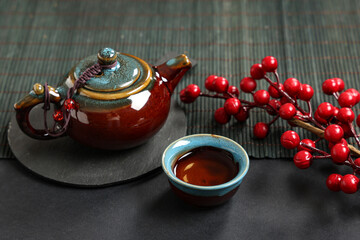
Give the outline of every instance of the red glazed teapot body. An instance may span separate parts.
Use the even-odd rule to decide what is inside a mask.
[[[191,63],[186,55],[181,55],[158,66],[152,66],[137,57],[127,54],[117,53],[110,48],[101,49],[97,56],[91,56],[83,60],[73,68],[61,84],[56,88],[48,87],[48,97],[43,85],[35,84],[33,90],[26,96],[14,105],[20,128],[30,137],[48,140],[59,136],[67,135],[81,143],[96,148],[118,150],[131,148],[142,144],[158,132],[164,124],[169,113],[171,98],[174,89],[186,71],[191,68]],[[43,102],[47,97],[50,102],[55,103],[55,108],[66,116],[66,125],[63,121],[57,124],[59,129],[52,132],[48,128],[40,130],[33,128],[29,120],[29,113],[34,106]],[[88,74],[88,70],[96,61],[96,57],[99,64],[108,64],[110,68],[104,68],[97,74],[88,79],[86,83],[75,91],[71,98],[77,107],[66,109],[67,98],[71,89],[84,74]],[[61,131],[65,134],[55,134]]]

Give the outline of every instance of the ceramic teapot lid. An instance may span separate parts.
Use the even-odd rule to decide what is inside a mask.
[[[98,62],[100,65],[111,65],[111,68],[103,69],[101,73],[87,81],[85,86],[78,90],[79,93],[93,99],[106,100],[114,100],[127,97],[141,91],[147,87],[151,81],[153,73],[149,65],[141,59],[131,55],[117,52],[110,48],[104,48],[99,51],[97,55],[90,56],[80,61],[78,65],[75,66],[70,74],[71,80],[74,82],[84,71]]]

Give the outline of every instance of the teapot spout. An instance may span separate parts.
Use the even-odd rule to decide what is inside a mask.
[[[169,90],[170,94],[172,94],[177,85],[185,73],[190,69],[192,65],[188,57],[184,54],[183,54],[169,60],[161,65],[155,66],[155,68],[158,72],[160,76],[160,77],[166,85]]]

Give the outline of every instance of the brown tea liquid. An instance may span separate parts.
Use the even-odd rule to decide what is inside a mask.
[[[185,182],[196,185],[205,186],[210,186],[222,184],[227,182],[234,178],[238,174],[239,168],[238,164],[235,163],[233,156],[230,152],[219,148],[207,146],[203,146],[191,150],[178,158],[174,165],[173,171],[178,178]]]

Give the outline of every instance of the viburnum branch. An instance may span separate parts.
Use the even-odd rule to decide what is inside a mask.
[[[306,123],[298,119],[294,119],[294,118],[290,120],[292,123],[297,125],[298,126],[311,132],[318,136],[319,138],[323,139],[324,137],[324,130],[318,128],[308,123]],[[354,156],[359,156],[360,158],[360,150],[353,146],[354,145],[348,144],[348,146],[351,152]]]
[[[314,126],[310,124],[295,118],[293,118],[290,120],[289,121],[296,125],[313,133],[319,137],[322,138],[324,138],[324,130],[321,129]]]
[[[297,148],[298,152],[294,155],[293,160],[296,166],[301,169],[305,169],[311,166],[314,159],[330,158],[335,164],[348,166],[352,168],[353,174],[342,175],[334,173],[327,178],[327,187],[333,191],[342,191],[346,193],[355,193],[360,186],[359,180],[354,174],[360,174],[360,149],[348,143],[347,138],[354,138],[360,148],[360,139],[354,127],[355,117],[352,107],[360,102],[360,93],[352,88],[345,90],[344,80],[337,78],[326,79],[322,85],[323,93],[334,97],[335,101],[340,107],[336,107],[327,101],[318,105],[314,112],[311,102],[314,92],[313,87],[294,78],[287,78],[282,85],[277,70],[277,59],[271,56],[267,56],[259,63],[252,65],[250,72],[251,77],[244,77],[240,82],[240,90],[235,86],[229,86],[228,80],[223,77],[212,75],[205,79],[205,88],[210,92],[215,92],[215,94],[201,92],[200,87],[192,83],[180,92],[180,99],[185,103],[192,103],[200,96],[221,99],[225,101],[223,106],[216,110],[214,114],[215,121],[220,124],[227,124],[233,116],[239,123],[247,120],[252,109],[256,108],[264,110],[274,118],[269,123],[261,122],[256,123],[253,129],[254,136],[260,139],[264,138],[269,134],[270,128],[279,118],[286,120],[289,125],[302,128],[317,136],[317,140],[305,139],[301,140],[299,135],[294,131],[290,130],[284,132],[280,139],[282,146],[288,149],[293,149]],[[316,146],[322,138],[329,143],[330,154]],[[269,85],[267,90],[256,90],[258,81],[264,79]],[[253,101],[249,101],[239,97],[243,93],[251,94]],[[360,114],[356,119],[356,125],[360,128]],[[302,108],[300,101],[305,102],[307,111]],[[273,73],[277,81],[271,80],[269,74]],[[354,161],[352,157],[359,157]]]

